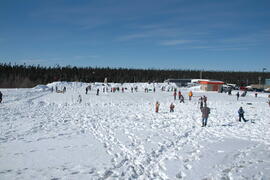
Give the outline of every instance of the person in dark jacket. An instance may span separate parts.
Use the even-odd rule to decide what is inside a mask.
[[[174,112],[174,109],[175,107],[173,103],[171,103],[170,108],[170,112]]]
[[[183,102],[184,104],[184,96],[182,94],[180,97],[180,103],[182,103]]]
[[[237,99],[238,100],[239,100],[239,96],[240,96],[239,92],[236,93]]]
[[[242,118],[245,123],[246,121],[246,119],[244,117],[244,113],[245,113],[242,107],[240,107],[238,111],[239,117],[239,119],[240,123]]]
[[[202,117],[202,127],[205,127],[207,125],[207,121],[210,113],[210,108],[206,106],[205,105],[202,109],[201,107]]]
[[[204,105],[207,106],[207,98],[204,94],[203,99]]]
[[[3,96],[0,90],[0,104],[2,101],[2,96]]]
[[[203,107],[203,97],[200,97],[199,99],[200,109],[204,108]]]
[[[81,103],[82,101],[82,96],[80,94],[78,97],[78,103]]]

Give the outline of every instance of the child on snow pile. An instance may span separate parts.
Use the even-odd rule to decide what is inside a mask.
[[[239,117],[239,119],[240,123],[242,118],[245,123],[246,121],[246,119],[244,117],[244,113],[245,113],[242,107],[240,107],[238,111]]]
[[[171,103],[170,108],[170,112],[174,112],[174,109],[175,107],[173,103]]]
[[[160,104],[159,104],[158,100],[155,105],[155,112],[158,113]]]

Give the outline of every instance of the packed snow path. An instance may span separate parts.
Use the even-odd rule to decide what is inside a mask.
[[[153,179],[270,179],[270,173],[270,108],[267,104],[267,96],[260,93],[256,99],[252,94],[237,101],[236,96],[211,92],[195,92],[192,101],[187,100],[188,89],[181,89],[186,101],[180,105],[179,100],[173,101],[172,92],[163,92],[158,89],[154,92],[145,93],[141,86],[138,92],[131,93],[129,89],[124,92],[108,93],[101,92],[97,97],[95,89],[85,95],[85,86],[82,84],[78,86],[67,86],[67,92],[64,94],[47,91],[40,91],[36,89],[11,89],[1,90],[4,95],[4,102],[0,106],[1,123],[0,128],[0,179]],[[201,113],[199,108],[198,97],[206,94],[211,112],[207,127],[201,127]],[[237,110],[241,105],[244,109],[247,122],[238,122]],[[154,105],[156,101],[160,102],[160,113],[154,113]],[[172,101],[175,105],[175,112],[169,113],[169,106]],[[82,103],[77,102],[78,94],[82,94]]]

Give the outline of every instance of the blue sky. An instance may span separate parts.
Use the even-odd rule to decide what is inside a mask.
[[[62,66],[69,65],[76,66],[146,68],[223,70],[260,71],[265,68],[270,72],[270,0],[264,0],[158,0],[79,0],[75,1],[63,0],[50,0],[46,1],[38,0],[0,0],[0,62],[8,62],[20,64],[39,64],[45,66],[53,66],[57,64]]]

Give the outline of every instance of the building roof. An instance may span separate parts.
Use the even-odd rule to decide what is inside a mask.
[[[224,84],[224,82],[223,81],[213,80],[209,80],[205,79],[203,80],[202,80],[197,81],[201,84]]]

